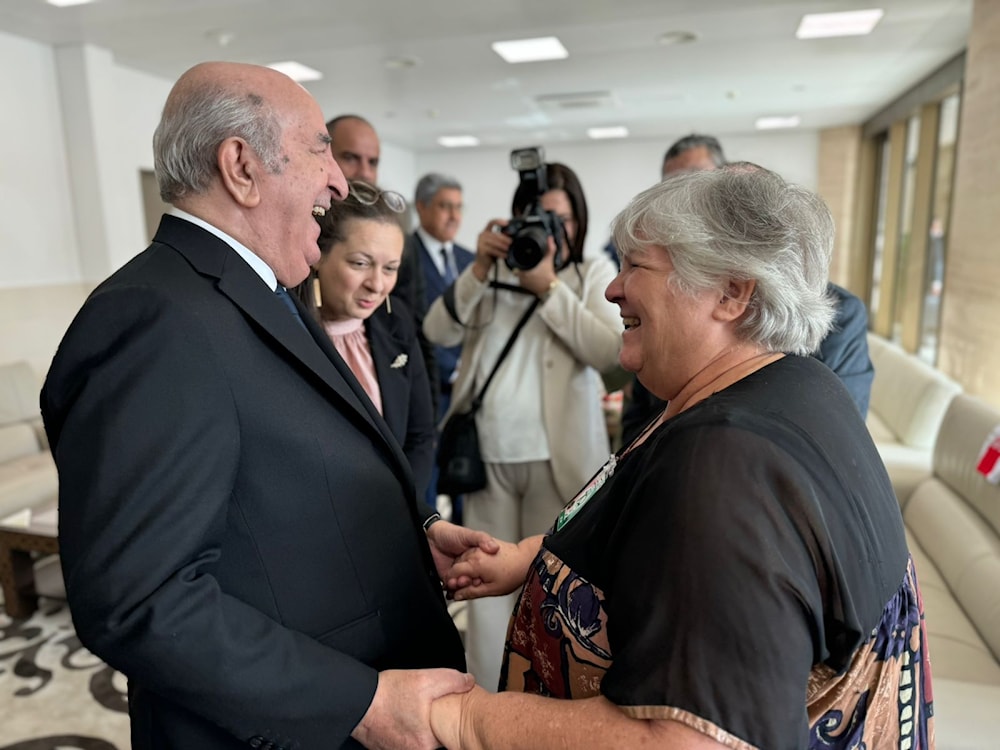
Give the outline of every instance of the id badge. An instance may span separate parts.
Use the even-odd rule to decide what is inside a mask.
[[[560,531],[589,501],[601,488],[614,473],[617,463],[617,457],[612,453],[608,460],[601,469],[592,479],[563,510],[556,519],[555,531]]]

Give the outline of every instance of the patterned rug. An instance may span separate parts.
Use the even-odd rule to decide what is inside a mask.
[[[0,607],[0,750],[130,750],[125,678],[82,647],[73,629],[68,607],[63,601],[42,598],[38,611],[26,620],[14,621]]]

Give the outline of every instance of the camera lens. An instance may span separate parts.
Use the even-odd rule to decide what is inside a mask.
[[[542,226],[525,226],[513,236],[506,260],[507,264],[511,269],[528,270],[537,266],[544,256],[547,249],[548,234]]]

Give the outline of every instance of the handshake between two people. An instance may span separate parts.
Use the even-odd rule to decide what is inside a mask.
[[[453,750],[463,747],[463,717],[470,716],[470,706],[488,695],[484,689],[476,685],[472,675],[445,668],[434,669],[388,670],[379,673],[375,695],[366,713],[352,733],[353,738],[371,750],[432,750],[443,747]],[[484,532],[472,530],[439,520],[428,528],[427,535],[437,571],[450,599],[463,600],[512,593],[522,584],[543,537],[532,537],[517,544],[496,539]]]

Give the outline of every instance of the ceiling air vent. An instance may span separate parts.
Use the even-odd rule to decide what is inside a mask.
[[[611,91],[592,91],[590,92],[577,92],[539,95],[534,99],[541,107],[554,110],[571,110],[609,108],[616,107],[618,103]]]

